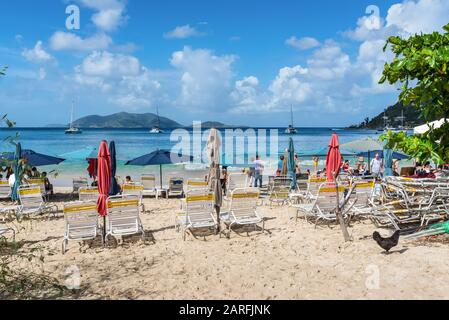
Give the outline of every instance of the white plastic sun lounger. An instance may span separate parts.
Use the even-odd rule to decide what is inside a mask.
[[[72,180],[72,197],[77,194],[79,194],[80,187],[81,188],[87,188],[88,186],[88,182],[87,178],[78,178]]]
[[[20,217],[26,215],[28,216],[33,214],[38,215],[46,213],[56,216],[58,209],[56,205],[46,204],[43,197],[40,186],[38,185],[30,185],[28,186],[24,186],[19,188],[18,192],[20,203],[17,214],[19,218]]]
[[[167,198],[171,196],[183,196],[184,192],[184,180],[183,178],[173,177],[169,179],[169,188],[167,192]]]
[[[241,189],[236,189],[232,192],[230,202],[231,200],[229,212],[221,215],[221,219],[227,226],[228,230],[227,237],[229,238],[233,226],[237,225],[240,226],[245,226],[252,225],[257,231],[257,227],[260,223],[262,226],[262,234],[265,230],[265,219],[257,212],[257,205],[260,194],[260,190],[257,188],[243,188]]]
[[[143,239],[145,242],[145,232],[140,217],[140,205],[138,196],[134,195],[124,195],[120,196],[116,196],[108,198],[108,214],[106,220],[106,241],[108,240],[108,236],[118,237],[132,235],[141,233]]]
[[[143,202],[143,196],[145,189],[143,184],[139,183],[127,183],[122,186],[122,195],[125,196],[129,195],[132,196],[137,196],[139,200],[139,204],[142,208],[143,212],[147,212],[145,210],[145,206]]]
[[[65,231],[62,247],[62,253],[65,254],[67,247],[69,241],[84,241],[96,239],[98,235],[102,235],[102,229],[100,228],[96,203],[97,202],[91,201],[67,203],[64,207]]]
[[[1,180],[0,183],[0,199],[10,199],[11,193],[11,188],[8,181]]]
[[[183,214],[177,214],[176,219],[175,226],[177,230],[182,229],[183,239],[185,242],[186,238],[186,233],[195,229],[208,229],[217,228],[218,224],[214,215],[215,214],[213,205],[214,195],[210,191],[196,190],[187,192]]]
[[[80,201],[97,201],[99,194],[98,187],[80,187],[78,191]]]
[[[141,183],[143,186],[144,187],[143,192],[143,196],[156,196],[156,179],[154,175],[145,174],[147,175],[141,175]]]
[[[331,222],[336,220],[337,198],[337,187],[332,183],[325,183],[320,186],[316,198],[312,204],[303,204],[293,205],[291,206],[297,209],[296,217],[296,221],[298,220],[301,214],[306,220],[306,222],[310,218],[315,220],[315,226],[322,220]],[[344,199],[345,187],[339,186],[338,190],[340,205]],[[347,212],[353,204],[349,206],[350,207],[344,211]]]

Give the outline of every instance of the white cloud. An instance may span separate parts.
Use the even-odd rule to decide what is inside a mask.
[[[352,39],[360,41],[382,39],[386,40],[388,36],[397,35],[405,37],[418,33],[430,33],[436,31],[441,31],[443,26],[448,23],[449,11],[449,2],[444,0],[406,0],[401,3],[395,4],[390,7],[385,18],[367,15],[359,18],[356,29],[344,32],[344,34]]]
[[[229,94],[231,90],[231,81],[233,76],[232,65],[237,58],[235,55],[215,56],[212,51],[204,49],[193,50],[189,47],[184,47],[184,50],[173,53],[170,64],[180,71],[181,93],[178,101],[181,105],[200,108],[222,108],[229,99]]]
[[[449,2],[446,0],[426,0],[410,1],[408,0],[390,7],[386,20],[386,27],[393,26],[408,34],[413,34],[422,32],[425,33],[430,33],[436,31],[440,31],[444,25],[448,24],[449,10]]]
[[[314,48],[319,46],[320,42],[314,38],[310,37],[306,37],[299,39],[294,36],[293,36],[286,40],[286,44],[291,46],[300,50],[306,50]]]
[[[38,41],[33,49],[24,49],[22,53],[22,56],[27,60],[34,63],[43,63],[51,61],[54,59],[50,54],[45,51],[42,41]]]
[[[260,94],[258,91],[259,81],[257,77],[253,76],[249,76],[235,82],[235,89],[231,93],[231,98],[233,102],[233,108],[230,110],[235,113],[244,113],[252,110],[252,108],[260,102],[262,102]]]
[[[142,66],[139,60],[135,57],[127,55],[115,54],[105,51],[101,52],[95,52],[85,58],[81,65],[76,67],[74,79],[80,85],[98,88],[109,96],[107,100],[111,103],[121,107],[132,109],[150,106],[152,102],[156,99],[156,94],[161,86],[159,82],[153,78],[151,73],[146,67]]]
[[[86,57],[83,62],[79,67],[82,73],[88,76],[96,76],[106,78],[118,78],[126,76],[135,76],[140,73],[141,67],[139,60],[136,57],[119,54],[115,54],[105,51],[101,52],[95,52]]]
[[[65,50],[70,51],[84,51],[103,50],[108,48],[112,43],[112,39],[108,36],[102,33],[96,34],[90,37],[84,39],[72,33],[58,31],[53,34],[49,40],[51,49],[55,51],[61,51]]]
[[[80,0],[82,4],[83,4],[87,7],[99,11],[92,16],[92,22],[100,29],[108,32],[116,30],[120,26],[124,24],[128,20],[128,16],[125,15],[125,11],[126,7],[124,2],[119,0]]]
[[[197,30],[189,25],[185,25],[183,26],[179,26],[177,27],[173,30],[164,34],[164,37],[168,39],[183,39],[187,38],[194,37],[204,36],[205,34]]]
[[[297,103],[304,102],[309,96],[311,92],[311,85],[305,81],[305,76],[310,71],[298,65],[293,67],[285,67],[280,70],[278,75],[270,85],[269,89],[272,94],[271,100],[269,103],[269,108],[277,108],[281,107],[281,104],[294,102]]]

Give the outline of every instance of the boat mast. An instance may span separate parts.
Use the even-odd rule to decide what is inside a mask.
[[[157,107],[157,111],[158,123],[158,127],[160,130],[160,118],[158,109],[158,105]]]
[[[74,100],[72,100],[72,104],[71,115],[70,128],[73,128],[73,121],[74,105]]]
[[[293,112],[293,107],[291,104],[291,127],[293,128],[294,127]]]

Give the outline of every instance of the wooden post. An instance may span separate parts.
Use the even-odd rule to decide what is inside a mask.
[[[346,242],[347,242],[351,241],[347,228],[346,223],[345,225],[344,219],[342,215],[339,198],[339,188],[337,180],[337,177],[335,172],[333,172],[334,181],[336,188],[336,195],[337,203],[336,216],[339,222],[345,241]]]

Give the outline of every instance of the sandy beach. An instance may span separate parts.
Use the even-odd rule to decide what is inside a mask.
[[[230,240],[213,235],[196,239],[190,235],[183,242],[181,234],[174,229],[174,218],[180,207],[179,199],[145,199],[146,212],[141,217],[149,240],[146,244],[138,237],[126,238],[104,249],[99,242],[82,244],[71,242],[65,255],[60,252],[64,229],[64,221],[62,213],[50,221],[45,216],[8,224],[18,229],[17,241],[23,244],[23,250],[40,249],[44,257],[44,262],[28,262],[17,260],[10,266],[19,272],[23,269],[55,277],[61,285],[71,284],[69,275],[75,270],[79,270],[81,290],[74,297],[81,299],[252,299],[260,300],[275,299],[449,299],[449,276],[446,271],[449,253],[448,246],[436,243],[403,242],[389,255],[385,255],[371,238],[375,227],[369,222],[357,222],[351,226],[350,231],[354,241],[345,244],[338,226],[317,228],[302,220],[295,222],[293,208],[261,206],[260,211],[265,218],[267,231],[263,234],[256,232],[238,234],[233,232]],[[63,296],[69,300],[74,296]],[[62,202],[56,202],[61,209]]]

